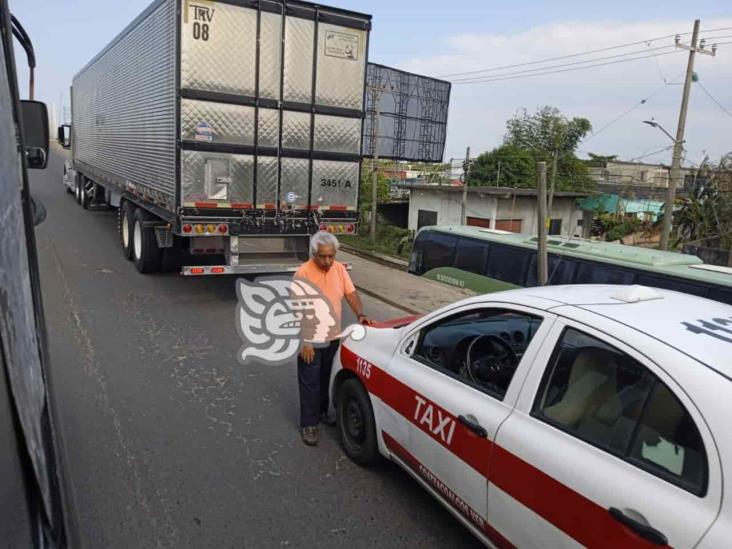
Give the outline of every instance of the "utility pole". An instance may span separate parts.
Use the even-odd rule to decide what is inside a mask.
[[[466,226],[467,222],[467,192],[469,180],[470,162],[470,147],[467,147],[466,152],[466,157],[464,166],[463,181],[463,185],[461,207],[461,224]]]
[[[695,54],[700,53],[714,56],[717,48],[713,46],[711,51],[705,50],[703,42],[700,48],[697,45],[700,22],[697,18],[694,23],[691,42],[689,46],[680,43],[680,36],[675,37],[676,47],[689,50],[689,55],[676,136],[674,143],[671,170],[664,210],[664,214],[660,240],[660,247],[663,251],[668,249],[672,223],[673,209],[676,189],[681,179],[681,161],[683,150],[685,129],[689,98],[693,74]]]
[[[500,182],[501,166],[501,162],[502,161],[498,160],[497,169],[497,174],[496,187],[500,187]]]
[[[377,214],[378,190],[379,154],[379,107],[381,94],[382,90],[377,87],[372,87],[371,90],[373,106],[372,119],[372,153],[373,157],[372,168],[372,201],[370,231],[370,238],[372,243],[376,243]]]
[[[538,162],[537,187],[537,198],[538,202],[537,206],[538,244],[538,262],[537,260],[538,271],[537,276],[538,284],[542,286],[547,284],[548,276],[547,234],[547,183],[546,179],[547,173],[547,169],[546,162]]]

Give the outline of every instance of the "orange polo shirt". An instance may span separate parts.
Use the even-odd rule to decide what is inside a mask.
[[[332,333],[337,334],[341,332],[342,305],[342,301],[345,296],[357,291],[346,268],[342,263],[335,261],[329,271],[322,271],[311,258],[301,266],[295,274],[295,277],[304,279],[316,286],[323,295],[331,304],[336,323]]]

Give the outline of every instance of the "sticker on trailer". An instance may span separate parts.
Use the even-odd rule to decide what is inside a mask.
[[[211,142],[214,140],[214,136],[215,132],[208,123],[204,122],[200,122],[196,125],[195,132],[195,141]]]
[[[207,42],[210,36],[212,23],[216,12],[215,3],[207,0],[186,0],[183,15],[183,21],[185,25],[192,21],[192,32],[194,40]]]
[[[293,203],[296,201],[297,197],[297,195],[293,192],[292,191],[287,193],[285,198],[288,203]]]
[[[325,38],[325,55],[328,56],[357,61],[360,42],[359,36],[355,34],[331,31],[327,31]]]

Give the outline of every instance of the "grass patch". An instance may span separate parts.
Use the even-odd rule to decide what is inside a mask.
[[[338,238],[343,243],[362,250],[376,252],[394,256],[409,260],[411,249],[410,230],[388,225],[381,225],[377,230],[377,236],[375,244],[372,242],[368,233],[351,236],[342,236]],[[398,251],[399,245],[407,236],[407,241],[402,244],[400,254]]]

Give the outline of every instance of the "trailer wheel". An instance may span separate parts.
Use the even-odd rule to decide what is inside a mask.
[[[75,199],[78,204],[81,204],[81,188],[82,184],[81,182],[82,176],[78,176],[75,181],[74,191]]]
[[[150,227],[144,227],[144,222],[156,220],[153,216],[141,208],[136,208],[133,214],[132,238],[133,258],[136,267],[139,272],[144,274],[158,272],[161,265],[161,251],[157,244],[157,240],[155,234],[154,229]]]
[[[135,207],[129,202],[125,200],[120,204],[118,211],[118,233],[119,235],[124,257],[129,260],[133,259],[132,233],[133,221],[133,214]]]

